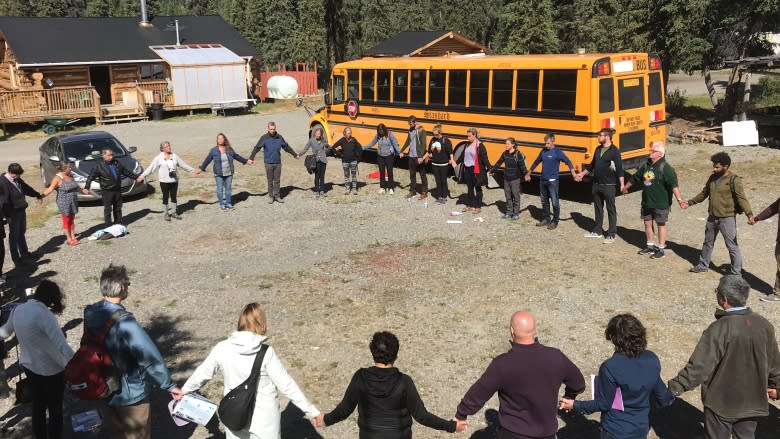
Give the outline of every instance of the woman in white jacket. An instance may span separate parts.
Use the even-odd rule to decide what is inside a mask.
[[[256,354],[266,340],[266,318],[263,308],[257,303],[249,303],[243,310],[239,318],[237,330],[227,339],[218,343],[211,351],[209,355],[182,387],[184,393],[194,392],[212,378],[217,370],[222,371],[224,382],[224,395],[245,381],[250,375]],[[321,413],[306,397],[293,379],[289,375],[276,354],[274,348],[269,346],[262,362],[254,411],[249,429],[240,431],[225,430],[227,439],[279,439],[281,435],[280,427],[281,413],[278,392],[282,393],[304,412],[308,419],[312,420]]]
[[[182,219],[177,210],[178,173],[176,168],[181,168],[186,171],[197,175],[200,174],[200,169],[195,170],[181,159],[179,156],[171,152],[171,145],[169,141],[163,141],[160,145],[160,154],[156,156],[146,170],[141,174],[144,178],[149,176],[153,172],[159,169],[158,174],[158,180],[162,193],[162,197],[164,220],[169,221],[173,218],[178,219]]]

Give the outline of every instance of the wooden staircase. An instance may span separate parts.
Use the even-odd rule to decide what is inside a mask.
[[[148,120],[145,99],[143,90],[137,87],[122,91],[122,102],[117,104],[101,105],[100,117],[95,119],[98,125]]]

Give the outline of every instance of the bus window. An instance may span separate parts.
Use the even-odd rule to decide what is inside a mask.
[[[599,80],[599,112],[604,113],[613,112],[615,108],[614,99],[614,82],[613,78],[604,78]]]
[[[505,109],[511,109],[512,104],[513,82],[513,70],[494,70],[493,73],[492,100],[492,108]]]
[[[390,101],[390,70],[377,70],[377,101],[384,101],[386,102]]]
[[[465,106],[466,100],[466,95],[467,73],[465,70],[449,70],[448,106]]]
[[[445,83],[446,75],[446,71],[442,70],[431,70],[429,73],[429,105],[444,105],[445,103],[446,81]]]
[[[408,77],[408,70],[395,70],[394,73],[394,85],[393,98],[394,102],[403,103],[407,103]]]
[[[639,108],[644,106],[644,77],[638,77],[634,78],[618,79],[618,105],[620,110],[623,110]]]
[[[488,107],[488,95],[489,75],[489,71],[485,70],[472,70],[471,72],[469,92],[469,107]]]
[[[344,76],[339,75],[333,77],[333,103],[339,103],[344,102]]]
[[[650,73],[649,78],[648,105],[657,105],[663,103],[663,97],[661,77],[660,71],[659,73]]]
[[[569,113],[573,114],[575,110],[576,98],[577,72],[572,70],[545,70],[543,79],[542,106],[542,111],[556,111]]]
[[[359,89],[359,75],[358,77],[359,72],[356,70],[348,70],[348,78],[347,83],[348,95],[348,99],[358,99],[359,97],[358,93]]]
[[[422,70],[412,70],[411,75],[411,103],[424,104],[426,103],[426,71]]]
[[[525,71],[518,70],[517,75],[516,100],[516,110],[531,110],[536,111],[538,103],[539,83],[539,70]]]
[[[374,101],[374,70],[370,69],[366,70],[361,70],[361,100],[366,101]]]

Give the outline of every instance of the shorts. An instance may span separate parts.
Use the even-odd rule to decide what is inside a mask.
[[[668,208],[664,209],[648,208],[641,207],[641,218],[646,221],[655,219],[656,223],[665,224],[668,220],[670,209]]]

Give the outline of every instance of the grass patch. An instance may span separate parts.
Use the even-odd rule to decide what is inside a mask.
[[[177,299],[174,299],[172,300],[166,304],[166,307],[175,307],[177,304]]]
[[[93,282],[98,282],[99,279],[97,275],[91,275],[86,277],[82,280],[86,283]]]
[[[712,102],[709,95],[704,94],[700,95],[693,95],[685,97],[685,103],[687,107],[695,107],[707,110],[713,110]]]
[[[270,283],[262,283],[258,285],[258,288],[262,290],[265,289],[269,289],[274,285]]]
[[[416,241],[408,245],[411,248],[417,248],[422,246],[423,245],[423,241],[419,240]]]
[[[109,245],[113,242],[109,240],[96,240],[97,244],[102,245]]]

